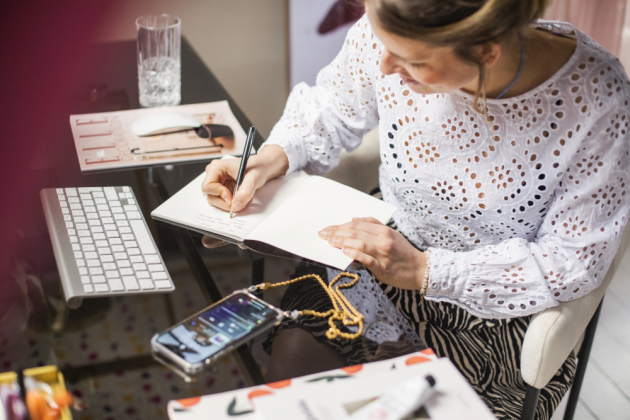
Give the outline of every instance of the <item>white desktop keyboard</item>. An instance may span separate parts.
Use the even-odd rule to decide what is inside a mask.
[[[146,224],[131,188],[119,187],[53,188],[41,190],[41,197],[54,252],[67,302],[70,307],[79,307],[83,298],[107,295],[118,295],[144,293],[160,293],[174,291],[173,284]]]

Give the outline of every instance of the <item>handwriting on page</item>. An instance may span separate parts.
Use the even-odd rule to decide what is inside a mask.
[[[248,223],[244,218],[237,217],[232,219],[229,218],[229,213],[225,213],[225,218],[206,214],[200,214],[196,215],[196,221],[210,230],[219,233],[242,237],[250,231],[252,227],[252,223]]]

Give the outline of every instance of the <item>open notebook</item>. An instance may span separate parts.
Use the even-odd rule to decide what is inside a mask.
[[[361,192],[331,180],[298,172],[269,182],[256,193],[253,201],[233,219],[229,219],[229,213],[210,206],[201,191],[201,186],[205,173],[201,174],[151,213],[152,218],[244,244],[253,249],[268,253],[272,247],[343,270],[353,261],[338,249],[332,247],[316,233],[325,227],[349,222],[354,217],[373,217],[385,224],[397,209],[393,206]]]

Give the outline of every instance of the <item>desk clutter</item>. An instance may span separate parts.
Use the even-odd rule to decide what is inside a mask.
[[[25,370],[19,375],[15,372],[0,373],[0,418],[10,420],[68,420],[72,419],[70,408],[74,399],[66,389],[63,374],[54,366],[44,366]]]
[[[43,189],[40,194],[64,293],[68,306],[74,308],[80,306],[82,298],[107,295],[146,293],[160,293],[173,291],[174,287],[163,260],[153,239],[131,188],[124,187],[96,187]]]
[[[360,365],[356,365],[277,382],[222,393],[172,401],[168,403],[167,410],[170,420],[204,420],[210,412],[214,420],[227,420],[237,416],[242,420],[331,420],[354,419],[353,415],[372,401],[413,377],[429,375],[435,377],[435,390],[421,409],[412,415],[411,419],[463,419],[490,420],[495,418],[468,383],[447,358],[438,359],[431,349],[426,350],[386,360]],[[372,417],[377,418],[395,418],[391,417]]]
[[[232,154],[239,154],[245,143],[246,135],[233,113],[227,101],[165,107],[75,115],[70,115],[70,123],[80,166],[82,172],[167,164],[194,161],[204,161]]]

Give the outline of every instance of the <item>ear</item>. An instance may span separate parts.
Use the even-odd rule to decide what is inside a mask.
[[[502,51],[502,47],[501,43],[494,41],[490,41],[483,44],[481,44],[475,47],[477,55],[482,63],[484,63],[486,68],[490,68],[494,66],[498,61],[501,55]]]

